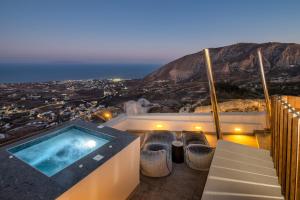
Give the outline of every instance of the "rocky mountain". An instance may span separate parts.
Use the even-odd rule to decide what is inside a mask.
[[[277,43],[271,42],[269,43],[264,43],[260,44],[252,43],[240,43],[228,46],[210,49],[210,54],[213,65],[213,71],[216,81],[236,82],[244,82],[252,80],[259,80],[257,49],[261,48],[263,56],[266,76],[269,81],[278,82],[289,81],[296,82],[300,81],[300,44],[290,43]],[[144,81],[170,80],[176,82],[186,82],[195,80],[200,81],[207,81],[205,64],[204,61],[203,51],[182,57],[167,64],[145,77]]]

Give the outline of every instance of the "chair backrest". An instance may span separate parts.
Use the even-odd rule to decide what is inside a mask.
[[[156,143],[161,144],[171,145],[174,140],[176,140],[176,136],[173,132],[167,131],[153,131],[145,135],[145,140],[144,144],[152,143]]]
[[[186,146],[192,143],[196,143],[205,145],[209,146],[209,144],[206,138],[204,133],[202,131],[196,132],[186,131],[181,132],[183,133],[183,140],[184,146]]]

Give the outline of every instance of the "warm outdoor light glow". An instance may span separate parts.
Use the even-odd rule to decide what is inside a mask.
[[[163,125],[162,124],[158,124],[157,123],[156,128],[163,128]]]
[[[199,131],[203,129],[202,128],[201,126],[195,126],[194,128]]]
[[[102,115],[105,119],[106,120],[110,120],[112,118],[112,114],[108,111],[106,111],[102,113]]]
[[[95,147],[96,145],[96,141],[92,140],[88,140],[85,144],[86,147],[91,148]]]
[[[104,115],[107,119],[108,118],[111,116],[109,113],[105,113]]]
[[[237,127],[233,130],[236,132],[241,132],[243,130],[241,128]]]

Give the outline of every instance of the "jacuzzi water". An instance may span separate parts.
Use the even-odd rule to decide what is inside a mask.
[[[101,136],[95,134],[91,131],[87,129],[79,127],[74,126],[65,128],[38,138],[7,150],[15,156],[28,164],[46,175],[50,177],[67,167],[73,163],[99,148],[104,145],[110,141],[110,137],[105,135]]]

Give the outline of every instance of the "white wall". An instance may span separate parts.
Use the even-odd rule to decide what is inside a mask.
[[[147,113],[149,114],[135,115],[128,115],[122,114],[108,122],[107,121],[104,125],[112,127],[121,130],[150,130],[161,129],[173,131],[179,131],[186,130],[195,131],[197,126],[199,128],[205,132],[215,132],[214,122],[211,113]],[[228,112],[224,113],[220,113],[220,117],[221,129],[223,133],[237,133],[242,134],[249,133],[253,133],[254,130],[263,130],[266,126],[266,118],[265,112]],[[239,127],[240,131],[236,129]]]

